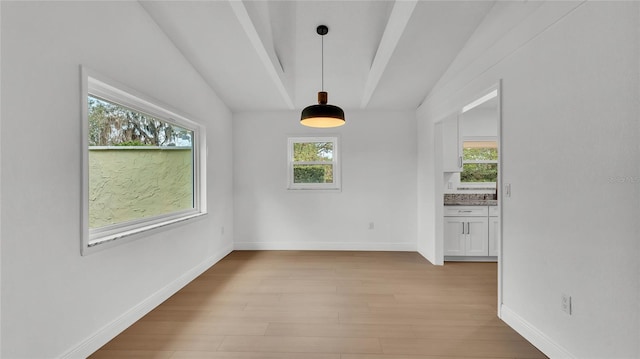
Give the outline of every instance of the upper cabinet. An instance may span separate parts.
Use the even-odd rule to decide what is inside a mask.
[[[461,172],[463,167],[462,164],[462,140],[460,124],[460,118],[456,112],[442,121],[442,140],[443,172]]]

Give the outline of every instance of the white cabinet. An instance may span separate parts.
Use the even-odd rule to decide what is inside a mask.
[[[462,172],[462,139],[460,127],[460,122],[458,114],[453,114],[441,122],[442,124],[442,145],[443,167],[443,172]]]
[[[466,217],[444,217],[444,243],[443,247],[445,256],[464,256],[466,252],[465,244],[466,242]]]
[[[488,221],[488,217],[445,217],[444,234],[444,255],[449,256],[488,256],[488,230],[487,232]]]
[[[446,217],[488,217],[488,206],[445,206],[444,215]]]
[[[486,256],[488,253],[488,221],[487,217],[467,217],[467,228],[466,247],[465,256]]]
[[[445,256],[472,256],[476,257],[497,256],[498,234],[498,217],[489,217],[489,206],[445,206],[444,227],[444,240],[443,247]]]

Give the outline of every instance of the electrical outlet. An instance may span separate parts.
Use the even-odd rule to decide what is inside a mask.
[[[561,297],[561,310],[565,312],[569,315],[573,314],[572,313],[572,303],[571,296],[565,295],[567,294],[562,294]]]
[[[369,227],[367,227],[371,230],[375,229],[374,228],[374,222],[369,222]]]
[[[447,188],[450,189],[454,188],[453,187],[453,183],[449,181],[447,184]]]
[[[505,192],[505,197],[511,197],[511,184],[505,184],[504,190]]]

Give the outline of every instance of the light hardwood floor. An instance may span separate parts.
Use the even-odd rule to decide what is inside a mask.
[[[497,263],[448,263],[444,266],[433,266],[417,253],[407,252],[257,251],[235,251],[226,257],[169,299],[96,352],[89,358],[255,359],[387,359],[482,358],[546,358],[543,354],[497,318]]]

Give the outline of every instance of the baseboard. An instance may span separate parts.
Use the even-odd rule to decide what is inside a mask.
[[[417,251],[418,253],[433,265],[440,266],[444,265],[444,262],[442,261],[439,262],[434,259],[433,256],[427,255],[427,251],[423,248],[418,248]]]
[[[69,359],[86,358],[120,333],[152,310],[220,260],[233,251],[233,245],[230,244],[222,249],[193,268],[163,288],[154,293],[146,299],[100,329],[95,333],[59,357]]]
[[[424,248],[420,248],[420,246],[418,246],[417,251],[419,254],[432,264],[435,264],[433,260],[434,259],[430,257],[432,256],[428,256],[426,250],[425,252]]]
[[[360,243],[338,242],[286,242],[235,242],[234,247],[235,250],[332,250],[355,251],[411,251],[415,252],[417,249],[415,243]]]
[[[468,262],[492,262],[496,263],[498,260],[497,261],[497,256],[445,256],[443,261]]]
[[[534,326],[502,303],[500,310],[501,319],[522,336],[551,359],[575,359],[576,357],[559,344],[555,342]]]

